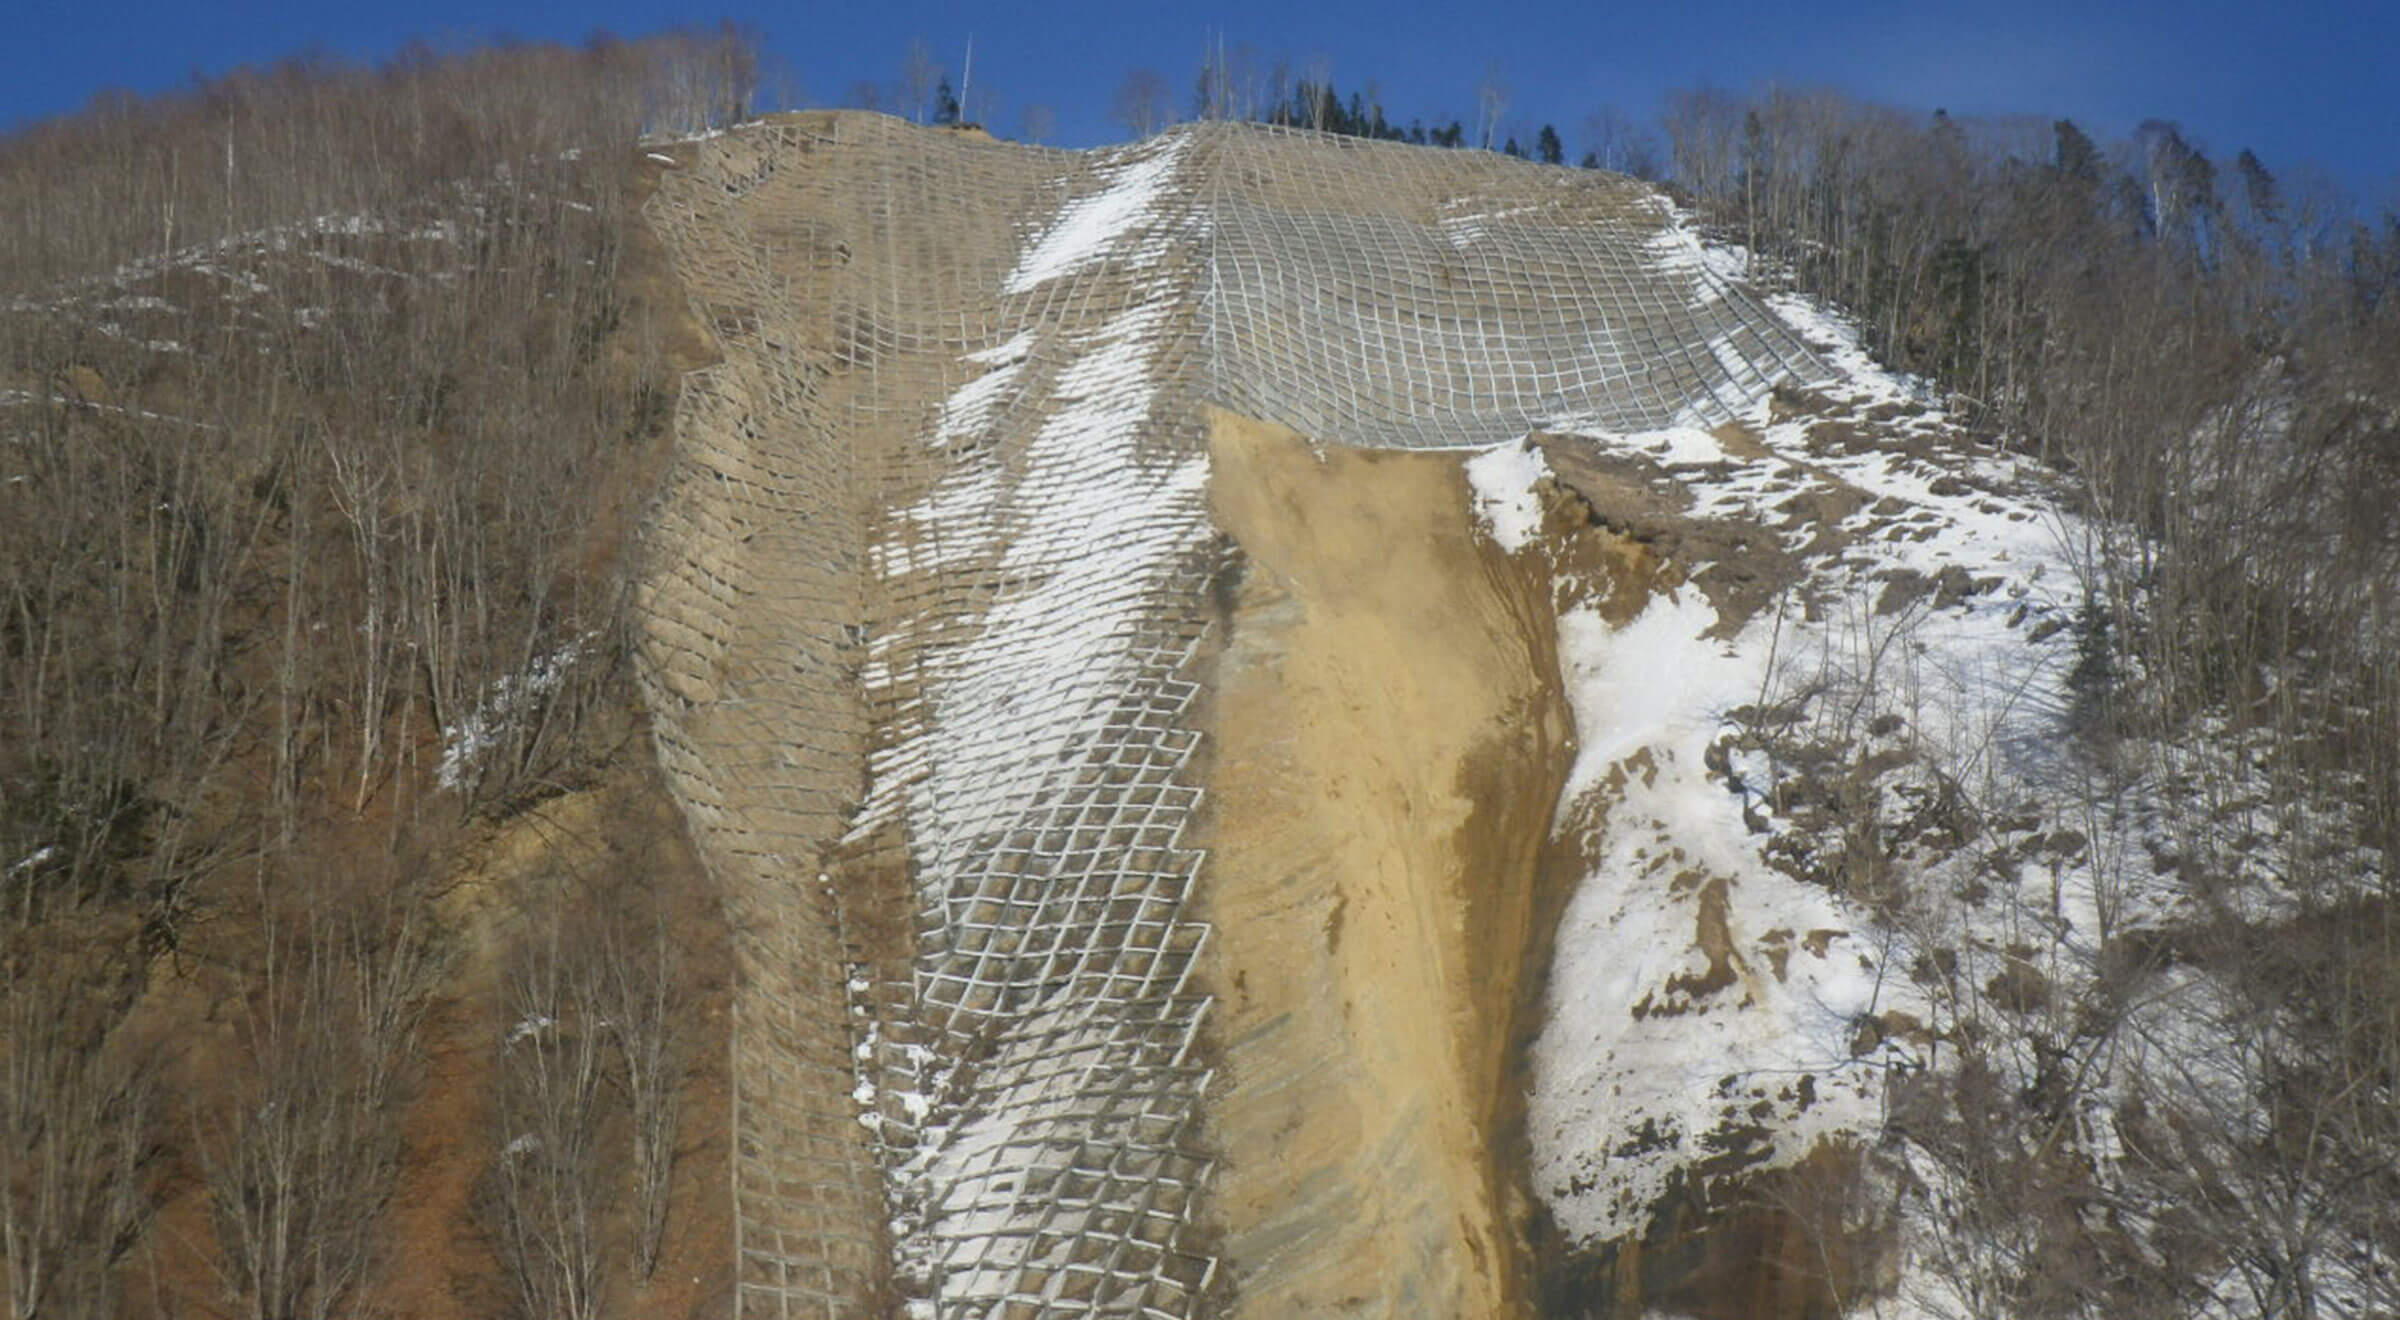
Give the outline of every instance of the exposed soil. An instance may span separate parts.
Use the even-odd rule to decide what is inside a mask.
[[[636,743],[594,787],[540,803],[460,846],[444,868],[434,904],[449,955],[419,1032],[421,1070],[401,1120],[401,1162],[376,1276],[357,1300],[359,1313],[437,1320],[478,1320],[510,1311],[508,1288],[475,1207],[479,1189],[502,1144],[490,1110],[497,1046],[506,1028],[496,980],[500,958],[526,896],[520,881],[536,872],[617,873],[665,895],[683,952],[691,1010],[681,1024],[690,1071],[681,1093],[679,1144],[662,1260],[651,1279],[635,1281],[622,1213],[605,1223],[608,1314],[651,1320],[723,1315],[730,1309],[732,1264],[727,1132],[728,933],[717,898],[653,769],[642,762]],[[247,982],[230,960],[254,934],[227,921],[199,949],[158,959],[129,1028],[159,1040],[174,1092],[157,1181],[158,1211],[149,1233],[119,1271],[120,1314],[133,1317],[219,1314],[226,1304],[204,1182],[191,1141],[239,1055],[237,1026]]]
[[[1589,527],[1609,542],[1631,541],[1679,581],[1682,564],[1705,564],[1692,578],[1718,613],[1720,635],[1730,636],[1801,577],[1800,565],[1771,532],[1756,525],[1690,515],[1691,496],[1680,481],[1640,457],[1611,453],[1587,442],[1537,435],[1535,439],[1558,483],[1581,498]],[[1746,458],[1761,449],[1756,439],[1730,423],[1714,432],[1730,453]],[[1603,608],[1611,623],[1621,623],[1646,602],[1647,592],[1631,597],[1631,611]]]
[[[1475,532],[1456,455],[1319,450],[1285,429],[1218,413],[1212,421],[1212,508],[1240,550],[1213,714],[1211,860],[1202,903],[1217,932],[1206,971],[1220,1000],[1221,1086],[1212,1093],[1211,1136],[1223,1156],[1214,1194],[1234,1296],[1228,1315],[1525,1315],[1530,1297],[1522,1172],[1491,1157],[1510,1091],[1510,1024],[1540,939],[1539,854],[1573,748],[1553,666],[1548,571],[1520,566]]]
[[[490,1112],[495,1046],[507,1028],[497,982],[500,955],[520,913],[522,878],[546,871],[596,875],[611,867],[666,897],[682,950],[692,1008],[680,1025],[691,1070],[681,1094],[678,1151],[662,1258],[649,1280],[634,1279],[621,1195],[604,1230],[611,1236],[607,1311],[634,1320],[674,1320],[727,1313],[732,1287],[727,1062],[729,935],[719,901],[655,772],[639,761],[637,743],[603,785],[543,803],[493,833],[458,874],[444,896],[446,925],[461,942],[460,958],[424,1026],[425,1081],[405,1120],[406,1158],[393,1208],[393,1240],[380,1298],[387,1313],[430,1320],[477,1320],[508,1311],[505,1282],[476,1216],[477,1189],[502,1144]]]

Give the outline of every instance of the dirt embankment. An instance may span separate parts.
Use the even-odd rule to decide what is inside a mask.
[[[1475,532],[1457,456],[1313,449],[1292,431],[1219,413],[1212,418],[1212,509],[1240,550],[1213,713],[1211,864],[1203,902],[1216,931],[1207,970],[1219,999],[1223,1073],[1212,1098],[1212,1139],[1224,1156],[1215,1190],[1235,1315],[1503,1316],[1528,1313],[1530,1295],[1520,1174],[1490,1156],[1509,1121],[1511,1025],[1541,942],[1540,853],[1572,750],[1569,717],[1555,678],[1547,570],[1525,571]]]

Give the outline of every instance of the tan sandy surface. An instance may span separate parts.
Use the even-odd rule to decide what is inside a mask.
[[[1553,676],[1546,572],[1526,573],[1475,533],[1456,455],[1313,451],[1297,434],[1219,413],[1212,430],[1212,508],[1243,554],[1214,708],[1212,859],[1203,901],[1217,933],[1208,970],[1220,999],[1223,1075],[1212,1097],[1212,1138],[1224,1157],[1215,1191],[1237,1315],[1499,1316],[1528,1313],[1523,1195],[1488,1152],[1495,1125],[1505,1121],[1510,1029],[1536,931],[1538,857],[1570,751],[1570,725]]]

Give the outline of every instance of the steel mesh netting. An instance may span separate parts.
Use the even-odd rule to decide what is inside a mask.
[[[881,1284],[937,1315],[1191,1315],[1215,1268],[1194,1223],[1209,1164],[1194,1135],[1208,1073],[1193,1053],[1209,1005],[1191,975],[1208,930],[1185,914],[1203,859],[1188,835],[1200,801],[1192,667],[1216,556],[1206,510],[1204,404],[1220,404],[1335,443],[1418,447],[1493,444],[1548,422],[1631,429],[1730,416],[1784,376],[1821,373],[1802,345],[1720,281],[1638,185],[1494,158],[1231,125],[1199,125],[1104,153],[1045,152],[850,114],[791,117],[712,139],[663,184],[650,212],[726,358],[688,383],[678,412],[679,468],[654,523],[645,664],[662,760],[712,860],[745,897],[735,1063],[738,1295],[744,1316],[864,1315]],[[909,908],[898,949],[861,932],[877,908]],[[827,858],[841,893],[816,883]]]
[[[1696,242],[1673,226],[1651,189],[1616,176],[1530,166],[1491,155],[1341,139],[1329,148],[1313,134],[1239,128],[1215,133],[1208,177],[1212,282],[1204,303],[1216,400],[1236,412],[1277,421],[1321,440],[1368,447],[1469,447],[1503,442],[1550,423],[1635,432],[1683,421],[1723,422],[1787,375],[1820,376],[1824,369],[1788,330],[1701,265]]]
[[[1212,561],[1195,460],[1202,441],[1187,403],[1194,324],[1180,292],[1191,286],[1188,208],[1127,174],[1156,166],[1172,146],[1062,159],[1042,203],[989,230],[998,259],[977,303],[986,332],[916,406],[916,430],[898,449],[874,546],[878,594],[865,682],[880,710],[870,790],[852,845],[902,839],[919,914],[905,992],[878,1003],[869,1071],[892,1184],[897,1280],[905,1292],[956,1314],[1187,1315],[1211,1264],[1187,1245],[1205,1163],[1192,1137],[1204,1074],[1190,1055],[1205,1004],[1187,983],[1205,928],[1181,916],[1200,858],[1182,839],[1197,803],[1188,669]],[[1091,250],[1073,249],[1079,201],[1121,203],[1121,227],[1091,226]],[[1059,239],[1054,272],[1026,260],[1046,229]],[[928,193],[905,204],[935,214],[946,199]]]
[[[742,991],[736,1000],[733,1129],[737,1302],[742,1316],[849,1316],[883,1273],[878,1170],[841,1097],[850,1080],[849,1031],[839,1000],[844,961],[830,902],[803,867],[839,829],[850,804],[865,725],[845,663],[844,623],[858,616],[860,538],[849,459],[821,397],[827,366],[810,297],[834,261],[828,245],[809,245],[806,227],[753,228],[756,217],[798,209],[784,199],[811,186],[789,130],[760,130],[715,140],[708,169],[667,174],[648,209],[701,318],[722,348],[722,362],[687,377],[678,407],[676,461],[645,535],[650,566],[636,598],[644,619],[642,674],[661,764],[735,910]]]

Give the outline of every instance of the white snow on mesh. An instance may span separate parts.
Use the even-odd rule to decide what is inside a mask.
[[[1085,269],[1107,257],[1114,246],[1167,201],[1180,158],[1192,137],[1178,136],[1165,139],[1154,154],[1136,157],[1107,172],[1107,186],[1097,193],[1068,204],[1041,237],[1030,246],[1002,287],[1009,294],[1021,293],[1047,281]]]

